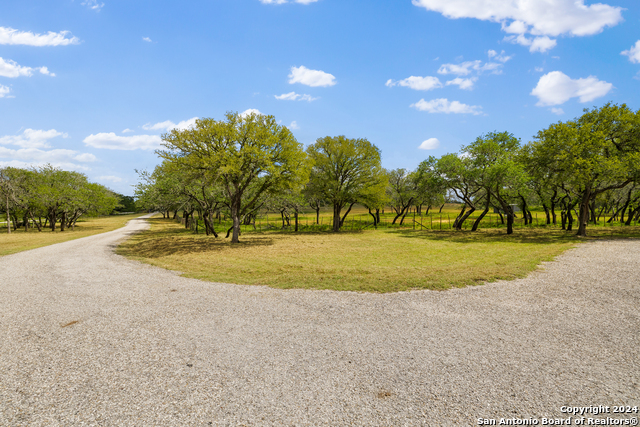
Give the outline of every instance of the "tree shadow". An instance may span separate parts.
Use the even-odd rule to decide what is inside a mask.
[[[269,246],[273,245],[273,239],[267,236],[262,236],[255,234],[241,236],[240,243],[233,245],[229,239],[224,239],[224,233],[218,233],[218,239],[212,235],[196,234],[186,228],[166,227],[167,224],[176,224],[171,220],[163,218],[152,218],[147,220],[152,224],[151,229],[136,234],[134,238],[121,245],[119,249],[119,254],[148,258],[157,258],[174,255],[180,255],[245,249],[249,247]],[[152,225],[156,223],[158,227]]]
[[[507,236],[506,229],[481,229],[475,232],[468,230],[389,230],[388,232],[407,238],[437,241],[443,241],[459,243],[495,243],[504,242],[532,244],[575,243],[587,241],[610,239],[640,238],[640,227],[612,228],[597,229],[594,227],[587,230],[587,238],[575,236],[577,229],[566,231],[556,228],[537,228],[515,229],[513,234]]]

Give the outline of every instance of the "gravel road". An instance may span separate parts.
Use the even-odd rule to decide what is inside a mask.
[[[640,240],[604,241],[582,244],[527,278],[441,292],[419,291],[380,295],[327,291],[285,290],[198,281],[114,255],[116,243],[148,225],[139,218],[120,230],[28,251],[0,258],[0,426],[339,426],[475,426],[478,418],[567,418],[560,406],[640,405]]]

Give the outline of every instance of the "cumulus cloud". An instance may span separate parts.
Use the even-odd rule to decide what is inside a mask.
[[[84,0],[81,4],[86,6],[90,9],[93,10],[100,11],[103,6],[104,8],[104,3],[100,3],[96,0]]]
[[[30,32],[21,31],[7,27],[0,27],[0,44],[7,45],[19,45],[42,46],[61,46],[72,44],[79,44],[80,41],[77,37],[69,36],[70,32],[68,31],[54,32],[49,31],[47,34],[37,34]]]
[[[290,125],[289,124],[289,129],[291,129],[295,130],[300,129],[300,128],[296,121],[292,121]]]
[[[514,55],[508,56],[506,55],[504,50],[502,50],[499,54],[497,51],[493,50],[489,50],[488,53],[488,58],[493,59],[503,63],[505,63],[514,57],[512,56]]]
[[[446,82],[447,86],[451,85],[455,85],[459,86],[460,89],[469,90],[473,89],[474,84],[477,80],[477,78],[475,77],[465,79],[458,77],[454,79]]]
[[[423,7],[428,10],[438,12],[450,19],[471,18],[493,22],[500,23],[503,31],[509,34],[523,35],[528,34],[535,37],[526,42],[525,37],[518,42],[517,37],[512,40],[518,43],[526,43],[532,52],[538,51],[543,52],[551,48],[556,42],[549,37],[557,37],[561,35],[580,36],[592,35],[601,32],[604,28],[615,26],[623,20],[622,13],[623,8],[600,3],[585,5],[584,0],[556,0],[534,1],[510,0],[411,0],[415,6]]]
[[[450,101],[444,97],[439,99],[434,99],[430,101],[426,101],[423,99],[409,106],[421,111],[426,111],[430,113],[463,114],[472,114],[477,115],[481,114],[481,106],[472,106],[455,101]]]
[[[551,107],[550,111],[557,115],[562,115],[564,114],[564,110],[561,108],[554,108],[556,107],[552,108]]]
[[[440,145],[440,141],[436,138],[429,138],[421,143],[421,145],[417,148],[424,150],[430,150],[437,149]]]
[[[414,76],[409,77],[399,81],[395,81],[390,79],[386,82],[386,86],[390,87],[397,86],[409,87],[410,88],[416,90],[428,91],[437,88],[441,88],[443,85],[437,77],[428,76],[424,77]]]
[[[128,128],[126,129],[125,129],[121,132],[124,133],[128,133],[135,132],[135,131]]]
[[[530,94],[538,97],[537,106],[550,106],[562,104],[572,98],[579,98],[579,102],[589,102],[593,100],[606,95],[614,86],[610,83],[599,80],[594,76],[590,76],[586,78],[573,79],[559,71],[553,71],[542,76],[537,85]]]
[[[475,60],[473,61],[468,61],[457,64],[451,64],[449,63],[441,65],[437,72],[444,75],[451,74],[462,76],[469,75],[472,71],[476,71],[479,74],[485,71],[491,71],[494,73],[499,74],[503,65],[499,63],[489,62],[484,64],[479,60]]]
[[[313,97],[310,95],[306,94],[302,95],[295,92],[291,92],[285,94],[279,95],[275,95],[275,98],[279,100],[300,101],[305,101],[310,102],[318,99],[317,97]]]
[[[0,98],[2,98],[7,97],[11,90],[10,88],[6,86],[0,85]]]
[[[262,114],[259,110],[255,109],[248,109],[239,114],[241,118],[244,118],[251,115],[252,114],[258,115],[262,115]]]
[[[529,52],[539,52],[543,53],[551,49],[557,45],[557,41],[546,36],[537,37],[533,38],[528,38],[522,34],[518,34],[520,35],[505,36],[504,40],[515,44],[519,44],[523,46],[529,47]]]
[[[92,134],[86,137],[83,141],[85,145],[90,146],[95,148],[117,150],[125,150],[129,151],[134,150],[152,150],[160,148],[162,141],[160,136],[156,135],[117,136],[114,132],[104,133]]]
[[[292,67],[289,76],[289,83],[292,84],[299,83],[313,87],[326,87],[336,85],[335,77],[333,75],[320,70],[312,70],[302,66],[299,67]]]
[[[23,148],[15,150],[0,146],[0,165],[27,168],[25,167],[41,166],[47,164],[67,169],[80,170],[88,170],[88,167],[76,162],[85,163],[96,161],[96,158],[93,154],[86,153],[79,154],[77,151],[65,149],[43,150],[36,148]]]
[[[152,42],[152,40],[148,37],[143,37],[142,40],[146,42]]]
[[[182,121],[177,124],[169,120],[153,124],[148,123],[142,126],[144,130],[160,130],[164,131],[169,132],[174,129],[181,131],[195,126],[198,117],[194,117],[187,120]],[[126,129],[123,133],[131,130]]]
[[[39,67],[33,68],[29,67],[21,66],[12,60],[6,60],[0,57],[0,76],[4,77],[15,78],[22,76],[32,76],[34,71],[38,71],[43,74],[51,76],[55,76],[55,74],[50,72],[47,67]]]
[[[0,137],[0,144],[5,145],[15,145],[24,148],[47,148],[51,147],[49,140],[61,136],[66,139],[69,134],[60,132],[54,129],[46,130],[25,129],[22,134],[16,135],[12,135]]]
[[[630,61],[633,63],[640,63],[640,40],[639,40],[628,50],[622,51],[621,54],[624,55],[628,56]]]

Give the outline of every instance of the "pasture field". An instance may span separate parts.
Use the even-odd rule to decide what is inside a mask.
[[[115,230],[124,226],[126,222],[144,214],[132,214],[128,215],[118,215],[94,218],[89,217],[79,219],[75,226],[74,230],[68,229],[63,232],[59,231],[59,227],[54,233],[48,228],[44,228],[40,233],[35,226],[26,233],[22,227],[16,230],[12,230],[11,234],[6,233],[6,222],[4,228],[0,229],[0,256],[6,255],[79,238]]]
[[[565,232],[556,227],[516,227],[514,235],[507,236],[502,228],[486,228],[473,233],[468,230],[456,231],[445,228],[428,230],[405,223],[405,227],[358,228],[354,217],[353,229],[331,234],[319,227],[296,233],[265,224],[245,227],[238,245],[231,245],[225,237],[225,222],[216,227],[220,238],[195,233],[174,220],[155,217],[151,219],[151,229],[133,237],[118,248],[118,253],[159,267],[180,271],[185,276],[209,281],[288,288],[327,289],[364,292],[392,292],[419,289],[440,290],[479,284],[486,281],[523,277],[535,269],[544,261],[548,261],[585,239],[575,238],[574,232]],[[640,227],[591,226],[589,239],[640,237]],[[455,208],[443,209],[453,221]],[[301,227],[311,214],[301,217]],[[330,213],[324,213],[326,225]]]

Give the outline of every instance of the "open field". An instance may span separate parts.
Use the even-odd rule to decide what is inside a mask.
[[[123,227],[128,221],[141,215],[139,214],[133,214],[129,215],[118,215],[106,217],[80,219],[76,224],[74,230],[68,229],[63,232],[59,232],[59,227],[54,233],[48,228],[43,228],[41,233],[35,227],[26,232],[21,228],[9,234],[6,233],[6,228],[0,230],[0,256],[6,255],[49,245],[75,239],[110,231]]]
[[[478,232],[432,231],[395,228],[336,233],[271,231],[242,233],[240,245],[231,245],[227,239],[193,233],[172,220],[152,217],[150,230],[134,237],[120,246],[118,253],[153,265],[182,272],[186,276],[210,281],[289,288],[327,289],[372,292],[393,292],[414,289],[443,289],[478,284],[482,282],[522,277],[534,270],[541,262],[550,260],[582,240],[569,233],[553,228],[520,228],[511,236],[505,236],[504,230],[490,229]],[[640,227],[592,227],[590,239],[640,236]]]

